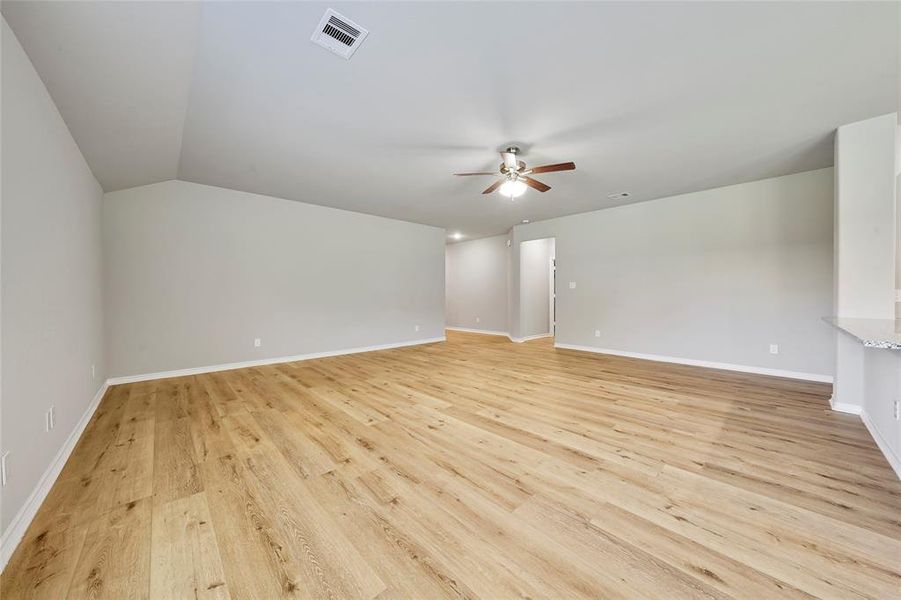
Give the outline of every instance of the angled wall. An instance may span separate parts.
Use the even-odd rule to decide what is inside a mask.
[[[129,376],[439,339],[444,336],[445,233],[443,229],[187,182],[170,181],[105,194],[104,203],[105,292],[109,370],[112,377]]]
[[[106,378],[104,367],[101,294],[101,190],[35,70],[4,19],[2,26],[2,201],[0,208],[0,271],[2,275],[0,346],[0,398],[2,452],[7,452],[8,482],[2,489],[3,560],[18,541],[38,504],[33,494],[52,483],[57,456],[79,431],[80,424]],[[51,431],[45,431],[45,412],[54,405],[57,423]]]

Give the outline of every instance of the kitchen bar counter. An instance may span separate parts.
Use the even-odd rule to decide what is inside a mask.
[[[834,317],[825,317],[824,320],[839,329],[851,335],[861,342],[865,347],[895,350],[901,350],[901,319],[877,319]]]

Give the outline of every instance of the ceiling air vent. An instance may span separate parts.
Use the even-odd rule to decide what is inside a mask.
[[[331,9],[327,9],[311,38],[313,42],[348,60],[368,34],[368,31],[344,16]]]

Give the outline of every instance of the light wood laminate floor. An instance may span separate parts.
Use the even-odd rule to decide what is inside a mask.
[[[899,598],[901,581],[901,486],[857,417],[830,412],[826,385],[553,349],[550,339],[514,345],[504,338],[450,332],[445,343],[111,387],[2,577],[2,599],[29,598],[485,598]]]

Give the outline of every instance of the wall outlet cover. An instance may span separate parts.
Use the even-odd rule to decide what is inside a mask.
[[[775,355],[779,353],[779,348],[777,344],[771,344],[769,347],[769,353]]]
[[[576,282],[571,282],[573,281],[569,282],[569,289],[576,289]]]
[[[261,347],[261,338],[255,338],[254,341],[254,347]]]

